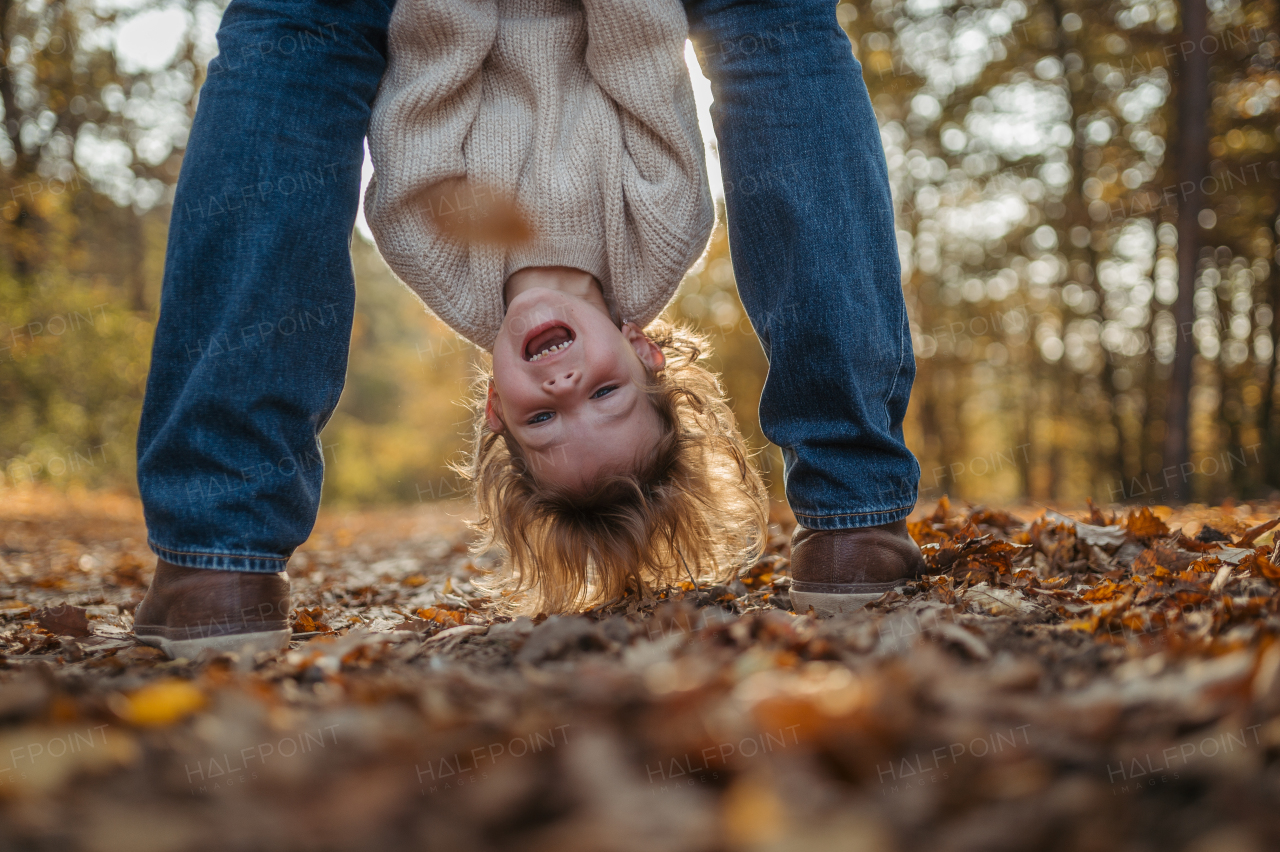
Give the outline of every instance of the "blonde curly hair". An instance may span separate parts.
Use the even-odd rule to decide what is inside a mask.
[[[456,469],[472,483],[479,516],[472,526],[482,534],[475,550],[499,549],[511,574],[489,587],[509,600],[520,600],[516,593],[530,591],[529,597],[509,608],[537,612],[560,612],[617,600],[631,587],[639,591],[675,584],[687,575],[724,582],[758,557],[767,536],[768,498],[716,375],[700,363],[708,350],[707,341],[692,330],[657,321],[645,331],[667,356],[664,368],[650,374],[646,393],[661,422],[661,438],[631,472],[602,474],[584,493],[538,481],[518,442],[505,431],[496,434],[488,427],[484,411],[491,373],[485,368],[476,384],[474,442],[468,461]]]

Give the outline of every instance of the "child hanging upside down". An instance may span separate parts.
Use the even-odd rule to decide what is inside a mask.
[[[690,574],[726,578],[759,554],[767,523],[767,499],[716,377],[701,365],[707,344],[694,333],[657,320],[689,268],[704,251],[715,221],[693,95],[683,58],[687,23],[678,0],[401,0],[391,17],[389,65],[374,107],[369,139],[375,173],[365,200],[368,220],[385,260],[438,317],[493,357],[476,402],[475,439],[469,466],[486,545],[496,544],[507,557],[516,590],[531,590],[533,608],[554,611],[615,599],[629,586],[668,584]]]

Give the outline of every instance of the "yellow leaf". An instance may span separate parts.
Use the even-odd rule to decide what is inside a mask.
[[[161,727],[175,723],[204,707],[206,703],[206,697],[202,691],[187,681],[177,680],[166,680],[150,684],[127,696],[113,708],[126,721],[141,727]]]
[[[785,827],[786,813],[781,802],[764,779],[748,778],[739,781],[729,788],[723,799],[723,828],[730,846],[738,848],[743,846],[765,844],[779,839]]]
[[[0,795],[8,795],[16,791],[28,794],[49,794],[59,789],[70,779],[83,772],[105,771],[134,763],[141,754],[132,734],[109,724],[86,726],[31,727],[0,733],[0,751],[12,766],[4,776],[0,776]]]
[[[1120,587],[1116,584],[1109,581],[1103,581],[1101,584],[1080,595],[1081,600],[1098,603],[1110,601],[1116,597]]]

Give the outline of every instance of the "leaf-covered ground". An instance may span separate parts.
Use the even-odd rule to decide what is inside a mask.
[[[718,850],[1268,850],[1280,847],[1280,622],[1271,527],[1280,507],[1260,505],[1103,514],[926,507],[911,524],[935,574],[853,615],[824,622],[788,611],[787,520],[780,516],[768,554],[746,577],[728,587],[688,588],[575,616],[529,620],[495,617],[473,585],[492,565],[469,557],[461,504],[326,516],[290,566],[297,615],[292,649],[250,660],[227,655],[171,663],[127,636],[153,567],[137,505],[125,498],[0,492],[0,848],[117,850],[376,849]]]

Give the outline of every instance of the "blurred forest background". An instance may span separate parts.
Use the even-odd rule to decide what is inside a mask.
[[[1280,7],[1275,0],[856,0],[833,7],[863,67],[882,130],[898,215],[898,238],[919,371],[907,427],[908,442],[922,462],[921,496],[993,501],[1165,502],[1267,496],[1280,489],[1280,420],[1275,355],[1280,319],[1277,198],[1280,193]],[[192,0],[0,0],[2,125],[0,150],[0,492],[34,483],[132,489],[135,438],[157,308],[172,190],[223,3]],[[346,392],[325,434],[328,505],[428,500],[459,495],[462,486],[445,465],[464,445],[466,411],[443,403],[464,396],[476,357],[394,280],[365,236],[352,240],[359,300]],[[671,314],[710,332],[737,410],[777,490],[780,455],[758,433],[755,410],[767,366],[738,301],[723,227],[708,254],[685,280]],[[798,36],[788,30],[734,46],[745,51]],[[704,79],[693,73],[704,110],[709,97]]]

